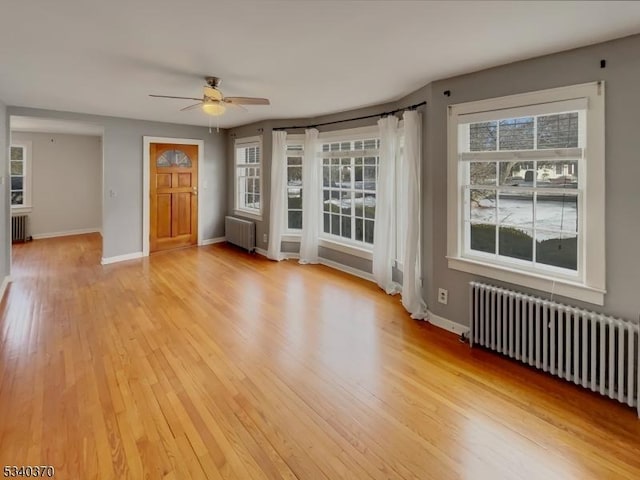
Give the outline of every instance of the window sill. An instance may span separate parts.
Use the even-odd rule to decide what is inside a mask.
[[[319,246],[332,250],[337,251],[368,260],[372,260],[372,252],[369,250],[355,246],[346,244],[323,238],[319,238]]]
[[[567,280],[550,278],[542,275],[521,271],[503,266],[491,265],[477,261],[458,257],[447,257],[449,268],[530,288],[547,292],[597,305],[604,305],[604,295],[606,291]]]
[[[262,215],[242,210],[236,210],[238,209],[234,210],[234,215],[246,218],[257,221],[262,221]]]
[[[14,215],[30,214],[32,211],[32,207],[30,206],[21,206],[17,207],[12,205],[11,210],[11,214]]]

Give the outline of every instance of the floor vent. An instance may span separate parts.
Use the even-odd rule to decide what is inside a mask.
[[[638,400],[638,391],[640,368],[638,352],[638,325],[633,323],[509,290],[476,282],[470,282],[471,323],[470,344],[483,346],[618,401],[637,408],[640,417],[640,406]]]

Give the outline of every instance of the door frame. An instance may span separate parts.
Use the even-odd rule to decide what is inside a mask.
[[[203,175],[201,175],[204,156],[204,141],[196,139],[177,138],[167,137],[143,136],[143,217],[142,240],[142,256],[149,256],[150,246],[150,150],[151,144],[157,143],[187,145],[194,145],[198,146],[198,187],[197,203],[198,213],[197,246],[202,245],[202,232],[203,222],[201,221],[202,201],[202,193]]]

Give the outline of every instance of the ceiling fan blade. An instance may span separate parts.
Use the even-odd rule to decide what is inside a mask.
[[[239,104],[226,102],[226,103],[223,104],[227,107],[231,107],[233,109],[241,110],[245,112],[248,112],[248,109],[243,106]]]
[[[244,105],[270,105],[270,101],[265,98],[243,97],[226,97],[222,100],[226,103],[237,105],[241,104]]]
[[[187,100],[202,100],[201,98],[187,97],[170,96],[162,95],[155,95],[151,94],[148,96],[158,98],[181,99]]]
[[[201,100],[200,102],[186,107],[179,110],[182,111],[186,111],[194,109],[202,106],[203,104]]]

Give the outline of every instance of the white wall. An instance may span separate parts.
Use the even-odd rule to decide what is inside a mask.
[[[12,143],[31,142],[31,148],[31,189],[32,209],[29,220],[29,234],[35,238],[89,230],[100,231],[102,223],[101,191],[102,187],[102,138],[95,136],[42,133],[11,132]]]

